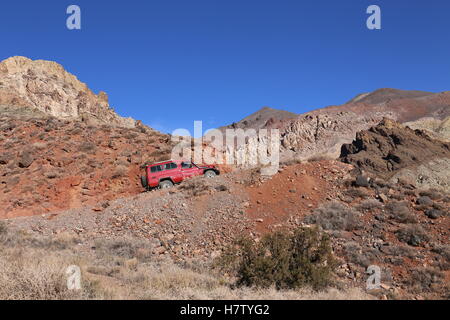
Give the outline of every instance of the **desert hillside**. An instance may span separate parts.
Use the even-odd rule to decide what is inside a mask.
[[[170,136],[162,134],[132,119],[125,119],[116,114],[109,106],[107,95],[102,92],[97,95],[60,65],[54,62],[39,60],[34,61],[23,57],[14,57],[0,62],[0,218],[7,218],[28,215],[35,215],[95,204],[100,207],[105,206],[109,200],[140,193],[139,176],[142,172],[141,166],[147,162],[170,158]]]
[[[93,126],[77,121],[63,120],[48,116],[40,118],[27,116],[15,117],[3,114],[0,109],[0,180],[0,219],[28,215],[35,215],[89,205],[107,205],[107,201],[141,192],[139,178],[143,171],[141,166],[147,162],[170,158],[170,137],[146,128],[121,128],[104,125]]]
[[[449,93],[401,92],[387,89],[355,98],[346,105],[317,110],[302,116],[266,108],[233,126],[240,129],[248,126],[281,128],[283,161],[273,176],[262,176],[262,168],[228,168],[215,178],[195,177],[169,189],[143,190],[139,180],[144,164],[170,158],[172,148],[171,137],[144,126],[138,121],[122,118],[109,107],[105,94],[96,95],[56,63],[16,57],[0,63],[0,271],[0,298],[13,299],[351,299],[449,299],[450,235],[449,144],[440,138],[445,127],[450,99]],[[79,264],[84,278],[83,289],[75,293],[66,289],[63,271],[67,264]],[[382,287],[366,289],[367,267],[377,265],[382,272]],[[410,129],[405,122],[427,127],[429,131]]]
[[[234,127],[243,128],[280,128],[282,149],[280,154],[283,160],[318,158],[337,159],[340,154],[340,148],[343,143],[350,143],[355,138],[358,131],[367,130],[381,121],[385,117],[402,123],[406,123],[412,127],[426,130],[431,135],[439,139],[448,139],[448,118],[450,114],[450,92],[435,93],[390,89],[380,89],[373,92],[359,95],[344,105],[332,106],[316,110],[300,115],[293,115],[266,108],[236,123]],[[261,119],[258,123],[253,119]]]
[[[405,99],[409,98],[410,99],[419,98],[428,96],[433,95],[433,93],[424,91],[412,90],[403,90],[388,88],[383,88],[372,92],[360,94],[346,103],[347,104],[357,103],[376,104],[381,104],[389,102],[393,100]]]

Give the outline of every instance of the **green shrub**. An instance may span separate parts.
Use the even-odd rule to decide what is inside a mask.
[[[276,232],[267,235],[258,242],[248,238],[240,239],[234,247],[220,258],[220,265],[228,267],[234,266],[237,278],[237,285],[242,286],[266,288],[274,286],[278,289],[290,289],[304,287],[311,287],[316,290],[323,289],[330,284],[333,267],[335,263],[331,249],[328,236],[319,232],[317,228],[301,228],[291,233]]]

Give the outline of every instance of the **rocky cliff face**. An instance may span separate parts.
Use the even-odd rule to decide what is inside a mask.
[[[388,112],[378,112],[364,116],[359,116],[353,112],[347,112],[333,112],[318,114],[308,114],[297,120],[290,122],[288,126],[283,131],[281,139],[282,146],[284,147],[283,154],[285,158],[293,157],[302,160],[318,157],[332,159],[336,159],[340,153],[340,148],[342,144],[351,142],[354,139],[356,131],[366,129],[371,126],[376,125],[384,116],[393,116]]]
[[[394,183],[402,179],[413,185],[421,187],[436,188],[450,190],[450,165],[450,144],[430,137],[424,130],[413,130],[389,119],[384,119],[379,125],[357,133],[356,138],[352,143],[343,145],[340,158],[343,162],[355,165],[361,169],[386,179],[391,179]]]
[[[0,63],[0,105],[15,107],[27,107],[60,119],[75,120],[81,120],[88,123],[109,124],[115,126],[131,128],[136,127],[136,121],[130,118],[123,118],[116,114],[110,107],[107,94],[103,92],[95,94],[85,84],[81,82],[73,75],[64,70],[62,66],[54,62],[39,60],[34,61],[24,57],[12,57]]]

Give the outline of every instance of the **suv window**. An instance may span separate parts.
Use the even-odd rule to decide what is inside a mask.
[[[175,163],[169,163],[165,164],[164,170],[170,170],[175,169],[177,168],[177,164]]]
[[[151,167],[151,172],[154,173],[162,171],[162,167],[159,165],[157,166],[155,166]]]
[[[188,162],[183,162],[182,164],[182,168],[185,169],[192,168],[192,163]]]

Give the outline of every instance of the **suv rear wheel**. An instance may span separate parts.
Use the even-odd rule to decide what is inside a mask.
[[[213,170],[210,170],[206,171],[204,175],[205,175],[205,177],[209,178],[213,178],[217,176],[217,175]]]
[[[147,177],[145,176],[141,176],[141,182],[142,186],[146,189],[148,189],[148,184]]]
[[[173,182],[169,180],[165,180],[160,182],[159,186],[161,189],[165,189],[170,188],[174,186]]]

